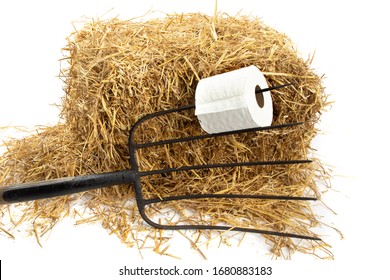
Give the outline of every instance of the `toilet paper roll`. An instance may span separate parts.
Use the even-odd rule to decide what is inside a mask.
[[[264,76],[258,68],[254,66],[248,67],[213,76],[200,80],[197,86],[195,96],[195,112],[202,128],[208,133],[216,133],[271,125],[272,121],[273,113],[272,99],[269,91],[257,94],[255,93],[256,89],[260,89],[269,88]]]

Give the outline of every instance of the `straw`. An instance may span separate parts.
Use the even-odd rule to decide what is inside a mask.
[[[302,126],[194,142],[142,149],[138,154],[142,170],[196,164],[256,160],[285,160],[310,157],[311,153],[310,143],[317,133],[316,124],[328,103],[321,77],[310,68],[310,60],[300,58],[288,37],[274,30],[255,18],[242,16],[233,17],[223,14],[212,17],[200,14],[184,14],[146,21],[106,20],[88,20],[68,37],[63,60],[68,63],[60,72],[65,84],[59,124],[20,140],[12,140],[4,144],[7,148],[0,161],[0,181],[3,185],[47,179],[120,170],[129,168],[127,139],[130,128],[138,119],[148,113],[194,103],[195,88],[199,79],[252,65],[263,71],[270,86],[292,83],[290,87],[272,91],[274,110],[273,124],[304,122]],[[320,197],[322,181],[327,181],[329,176],[319,160],[315,159],[313,163],[290,166],[224,168],[207,171],[182,172],[165,177],[151,176],[142,180],[146,198],[197,193],[222,193],[309,196]],[[82,194],[21,204],[12,208],[12,212],[22,209],[24,215],[4,230],[13,237],[12,228],[34,221],[34,232],[41,237],[64,217],[76,212],[79,223],[99,223],[129,246],[143,247],[149,237],[154,238],[156,230],[145,225],[137,214],[132,186],[115,186]],[[314,229],[320,222],[307,201],[280,201],[203,199],[199,200],[161,203],[147,209],[150,216],[163,223],[226,224],[315,235]],[[203,133],[192,111],[152,120],[141,126],[136,141],[145,142],[194,135]],[[296,251],[331,256],[326,243],[315,241],[299,241],[289,238],[265,236],[274,256],[286,256]],[[155,250],[170,255],[166,240],[160,241]],[[190,248],[199,243],[202,238],[189,232]],[[200,232],[206,240],[212,240],[213,232]],[[73,204],[81,201],[85,210],[75,210]],[[141,245],[138,235],[144,236]],[[2,207],[4,216],[8,207]]]

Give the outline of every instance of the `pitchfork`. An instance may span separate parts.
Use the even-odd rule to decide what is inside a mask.
[[[140,171],[136,151],[139,149],[156,146],[159,146],[238,134],[296,126],[303,123],[297,123],[285,124],[231,131],[213,134],[204,134],[196,136],[157,141],[158,142],[138,143],[135,142],[134,137],[138,127],[146,121],[160,116],[194,109],[196,105],[188,105],[181,107],[160,111],[141,117],[131,128],[128,141],[131,169],[105,173],[62,178],[43,181],[20,184],[11,186],[0,187],[0,204],[7,204],[62,196],[116,185],[129,184],[133,185],[135,192],[135,197],[139,212],[144,221],[155,228],[167,230],[213,230],[249,232],[276,236],[314,240],[322,240],[317,237],[302,235],[291,233],[274,231],[252,228],[226,226],[224,225],[166,225],[157,223],[151,220],[145,212],[145,207],[152,204],[171,201],[204,199],[208,198],[221,199],[251,199],[274,200],[299,200],[303,201],[316,200],[316,197],[308,197],[265,195],[223,194],[192,194],[176,196],[149,198],[149,199],[144,198],[141,183],[141,178],[158,174],[162,175],[187,171],[196,170],[249,166],[261,166],[303,164],[312,162],[306,159],[302,160],[270,161],[253,161],[185,166],[146,171]],[[288,86],[291,84],[283,85],[261,89],[256,89],[256,94]]]

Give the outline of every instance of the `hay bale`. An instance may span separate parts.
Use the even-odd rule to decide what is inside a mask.
[[[292,82],[294,86],[272,92],[274,107],[273,124],[305,121],[304,126],[279,130],[246,134],[190,143],[143,149],[138,154],[141,169],[146,170],[175,166],[210,163],[255,160],[282,160],[307,158],[310,151],[310,142],[317,133],[315,126],[326,103],[326,98],[320,77],[310,69],[310,63],[300,58],[288,37],[270,28],[257,19],[222,15],[214,18],[199,14],[169,16],[144,22],[125,21],[116,19],[86,22],[84,27],[70,35],[65,50],[68,67],[62,70],[65,86],[61,115],[64,123],[26,139],[10,142],[0,165],[0,176],[5,184],[83,174],[90,174],[129,168],[127,139],[130,127],[143,115],[157,111],[194,103],[194,92],[199,79],[251,65],[255,65],[264,72],[270,86]],[[194,193],[222,193],[321,196],[317,182],[326,178],[319,161],[309,165],[261,167],[246,167],[185,172],[162,177],[148,177],[142,181],[146,197],[167,196]],[[164,220],[163,211],[167,209],[177,217],[176,223],[227,223],[234,226],[243,226],[313,235],[312,228],[319,223],[309,203],[301,201],[216,200],[208,199],[159,204],[148,209],[149,216]],[[131,186],[116,186],[83,194],[86,206],[96,217],[85,221],[98,220],[125,243],[134,244],[134,232],[144,228],[135,208]],[[177,114],[150,121],[141,127],[137,137],[138,142],[154,141],[203,133],[193,113]],[[37,231],[52,225],[68,212],[70,204],[79,195],[25,204],[28,220],[38,216],[43,219]],[[315,252],[316,247],[326,251],[327,244],[310,241],[301,242],[288,238],[265,236],[273,243],[272,252],[279,256],[286,247],[291,251]]]

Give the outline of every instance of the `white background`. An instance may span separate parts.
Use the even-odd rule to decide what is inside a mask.
[[[339,228],[345,236],[343,240],[331,229],[323,229],[324,237],[333,247],[335,261],[320,261],[311,256],[294,255],[292,261],[271,261],[266,249],[261,243],[256,247],[251,246],[251,238],[240,247],[211,248],[204,251],[209,260],[205,262],[195,251],[181,249],[180,245],[173,245],[169,252],[183,257],[181,261],[145,251],[143,260],[136,249],[127,248],[98,225],[73,226],[74,220],[66,220],[56,227],[49,238],[43,241],[43,248],[39,247],[33,238],[18,237],[15,241],[0,234],[0,257],[4,279],[82,279],[86,277],[97,279],[119,279],[118,270],[125,265],[129,267],[170,267],[175,264],[182,268],[195,267],[210,269],[216,265],[270,265],[274,267],[273,279],[327,279],[338,276],[352,278],[358,276],[379,279],[381,274],[387,275],[386,267],[389,250],[387,234],[388,230],[388,210],[387,201],[389,193],[388,172],[389,144],[387,111],[389,103],[388,77],[389,71],[388,9],[385,1],[227,1],[219,0],[218,12],[249,14],[259,17],[267,24],[288,35],[296,44],[304,58],[315,51],[314,67],[319,74],[326,74],[325,84],[327,92],[335,102],[330,111],[324,115],[319,126],[323,133],[313,142],[324,162],[333,167],[333,190],[324,195],[324,199],[337,215],[322,210],[323,220]],[[73,1],[15,1],[1,1],[0,8],[0,127],[15,126],[55,125],[58,120],[58,109],[48,104],[60,103],[63,83],[57,78],[60,67],[58,59],[62,57],[60,50],[66,44],[65,39],[72,31],[72,22],[83,17],[109,17],[118,16],[123,19],[142,15],[151,10],[170,13],[202,12],[210,15],[214,14],[214,1]],[[4,139],[16,132],[0,128],[0,136]],[[150,16],[162,16],[157,11]]]

